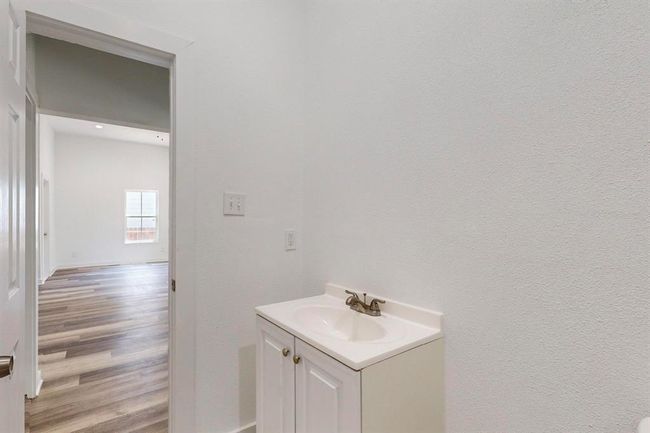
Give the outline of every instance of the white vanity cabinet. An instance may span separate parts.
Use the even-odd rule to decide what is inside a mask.
[[[257,325],[257,433],[361,433],[361,399],[360,391],[361,373],[353,370],[307,344],[273,324],[258,316]]]
[[[295,369],[296,425],[296,433],[361,433],[361,373],[351,369],[302,341],[296,338],[295,349],[299,359]]]
[[[257,397],[257,433],[295,433],[295,366],[292,359],[294,352],[294,336],[258,316],[257,321],[256,367]]]
[[[354,370],[263,318],[257,315],[257,433],[443,433],[442,366],[442,340],[432,341],[358,370]]]

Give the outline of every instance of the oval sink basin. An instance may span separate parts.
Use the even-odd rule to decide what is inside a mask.
[[[442,337],[441,322],[442,317],[440,313],[386,299],[387,303],[381,305],[382,314],[377,317],[371,316],[352,310],[344,304],[348,297],[347,288],[329,284],[325,294],[256,307],[257,320],[270,322],[354,370],[358,371],[375,363]]]
[[[384,339],[388,334],[387,330],[378,322],[382,319],[362,315],[347,308],[340,308],[328,306],[318,306],[313,305],[301,307],[295,310],[294,315],[295,320],[305,327],[320,334],[325,335],[347,341],[363,341],[370,342]]]

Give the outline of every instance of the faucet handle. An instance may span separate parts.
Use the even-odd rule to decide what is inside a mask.
[[[355,298],[359,298],[359,295],[356,293],[349,290],[345,290],[345,293],[350,295]]]
[[[361,300],[360,299],[358,294],[354,292],[347,290],[345,290],[345,293],[351,295],[346,300],[346,305],[351,305],[352,302],[356,300],[357,301]]]
[[[378,304],[384,304],[387,302],[384,300],[376,298],[375,298],[371,300],[370,306],[370,310],[373,311],[379,311],[380,309]]]

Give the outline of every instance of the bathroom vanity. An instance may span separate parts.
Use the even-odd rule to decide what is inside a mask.
[[[324,295],[257,307],[257,433],[444,433],[442,314],[390,300],[380,305],[381,315],[376,317],[350,309],[350,296],[342,286],[328,285]]]

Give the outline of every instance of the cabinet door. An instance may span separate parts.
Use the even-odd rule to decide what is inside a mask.
[[[257,321],[257,356],[256,360],[257,402],[257,433],[295,433],[295,381],[294,364],[292,358],[294,351],[294,337],[280,328],[258,316]]]
[[[296,354],[300,359],[296,366],[296,433],[361,433],[361,408],[360,373],[349,368],[300,340],[296,339]]]

